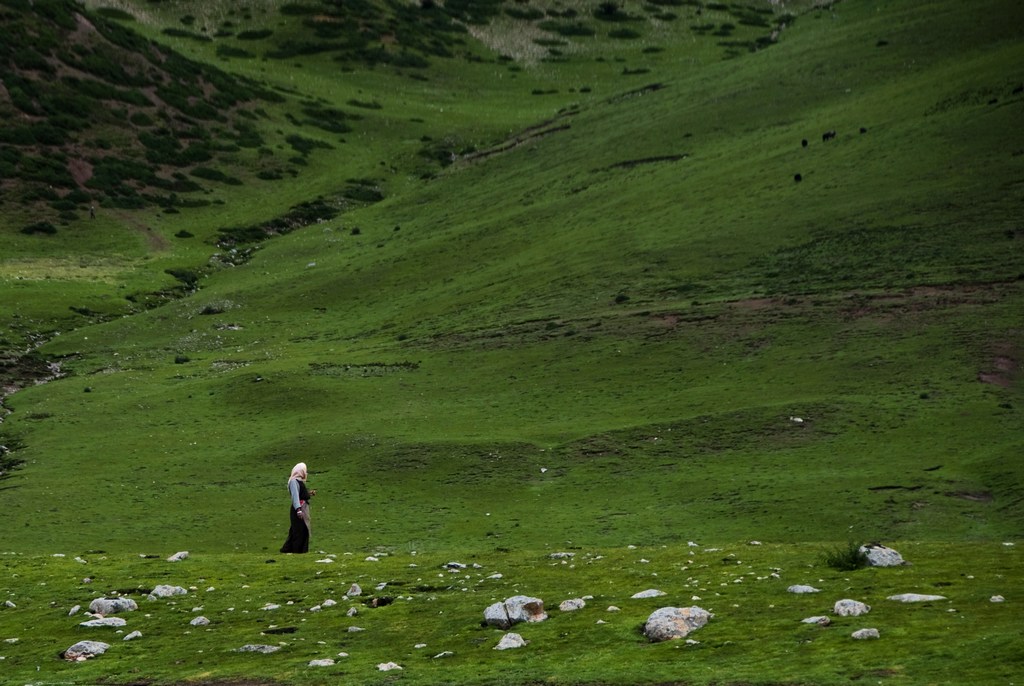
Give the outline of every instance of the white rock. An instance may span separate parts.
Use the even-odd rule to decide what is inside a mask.
[[[666,595],[666,593],[660,590],[656,589],[647,589],[647,590],[639,592],[630,597],[633,599],[644,599],[658,597]]]
[[[347,632],[352,633],[360,632],[365,631],[365,629],[361,627],[355,626],[351,626],[347,628]]]
[[[17,605],[13,602],[9,600],[6,600],[4,604],[7,608],[11,608],[13,609],[17,607]]]
[[[644,635],[649,639],[657,642],[675,639],[684,638],[691,632],[704,626],[712,616],[708,611],[696,606],[687,608],[663,607],[653,612],[646,621],[644,628]]]
[[[359,612],[358,608],[354,607],[352,607],[345,613],[349,617],[353,617],[358,616]]]
[[[207,626],[210,624],[210,620],[202,615],[191,620],[190,625],[193,626]]]
[[[271,611],[279,609],[281,606],[278,604],[269,602],[259,609],[266,611]]]
[[[609,612],[617,612],[621,611],[619,607],[613,605],[608,607],[606,611]]]
[[[379,562],[379,558],[375,556],[367,556],[364,560],[364,561],[369,562]],[[398,669],[402,669],[399,666]],[[392,664],[394,663],[390,663],[388,664]]]
[[[1005,602],[1005,598],[1001,595],[995,595],[990,598],[990,602],[995,603],[1000,603]]]
[[[332,666],[336,664],[334,659],[328,658],[323,659],[317,659],[311,660],[308,664],[308,666],[313,667],[327,667]]]
[[[70,661],[83,661],[103,654],[106,650],[110,648],[109,644],[96,641],[80,641],[67,649],[63,655],[64,659]]]
[[[235,650],[238,652],[254,652],[264,654],[272,653],[280,650],[280,646],[267,645],[261,644],[247,644]]]
[[[150,592],[150,597],[157,598],[162,598],[171,597],[179,595],[185,595],[189,592],[184,588],[179,586],[163,585],[158,585]]]
[[[377,665],[378,671],[383,671],[402,670],[403,668],[395,662],[389,662],[385,663],[381,663]]]
[[[328,564],[333,563],[336,561],[334,559],[328,558],[324,558],[322,559],[316,560],[316,563],[321,564]]]
[[[880,638],[879,631],[875,628],[865,628],[854,632],[851,634],[852,638],[860,640],[871,639],[876,639]]]
[[[419,643],[414,645],[414,649],[418,649],[416,650],[422,649],[427,647],[427,644],[423,643]]]
[[[362,589],[358,584],[354,583],[350,587],[350,589],[346,592],[346,596],[351,597],[356,597],[362,595]]]
[[[900,553],[883,545],[876,543],[860,546],[859,551],[865,555],[870,566],[879,567],[887,567],[898,566],[906,564]]]
[[[326,599],[321,605],[324,607],[332,607],[338,604],[337,603],[337,602],[332,599]]]
[[[559,606],[559,610],[563,612],[571,612],[580,610],[584,608],[586,604],[584,600],[580,598],[576,598],[563,601]]]
[[[75,605],[69,610],[68,615],[69,617],[75,615],[81,610],[81,606],[79,605]]]
[[[167,562],[177,562],[185,560],[189,557],[189,551],[180,551],[167,558]]]
[[[450,651],[445,651],[433,656],[433,659],[441,659],[450,657],[454,656],[454,652]]]
[[[937,601],[946,599],[946,597],[939,595],[931,595],[911,593],[905,593],[889,596],[888,599],[890,600],[907,603]]]
[[[831,619],[826,616],[812,616],[802,620],[801,619],[802,623],[811,624],[817,624],[821,626],[829,626],[831,623]]]
[[[90,620],[80,623],[79,626],[92,628],[107,627],[121,627],[126,625],[128,623],[123,618],[117,617],[106,617],[104,618]]]
[[[346,658],[350,656],[349,655],[347,652],[339,652],[338,655],[338,657],[342,658]]]
[[[138,610],[138,606],[134,599],[119,597],[117,598],[99,598],[95,599],[90,603],[89,608],[91,612],[107,615]]]
[[[792,585],[787,588],[787,592],[798,594],[818,593],[821,590],[812,586],[806,585]]]
[[[550,554],[548,558],[555,559],[571,559],[575,557],[575,553],[569,552],[556,552]]]
[[[540,622],[546,620],[548,616],[544,610],[544,603],[542,599],[521,595],[517,595],[507,599],[503,602],[495,603],[485,609],[484,614],[485,623],[490,626],[494,626],[501,629],[509,629],[512,625],[522,622]]]
[[[142,637],[142,632],[135,630],[126,635],[123,639],[123,641],[128,641],[137,639]]]
[[[520,634],[510,632],[504,635],[497,645],[495,646],[494,650],[504,650],[520,648],[529,644]]]
[[[316,605],[309,608],[310,613],[311,612],[320,612],[322,608],[320,605]]]
[[[841,616],[859,616],[868,613],[871,607],[859,601],[848,599],[843,599],[836,602],[834,606],[834,613]]]

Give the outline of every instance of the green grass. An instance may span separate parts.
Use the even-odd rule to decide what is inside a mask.
[[[640,546],[633,548],[550,547],[468,555],[419,549],[417,541],[397,549],[366,544],[308,556],[194,555],[181,564],[164,562],[166,550],[142,546],[138,555],[67,551],[64,557],[6,555],[0,560],[3,576],[15,585],[7,596],[17,607],[3,609],[4,638],[19,638],[0,649],[9,678],[42,683],[204,683],[218,679],[253,679],[260,683],[390,683],[397,677],[377,671],[377,664],[393,661],[404,667],[397,678],[409,684],[584,683],[767,683],[837,684],[854,677],[882,679],[886,683],[929,683],[944,680],[947,661],[955,656],[959,679],[975,682],[1012,681],[1022,666],[1012,646],[1017,624],[1011,599],[1021,592],[1020,561],[1016,548],[996,543],[974,546],[970,561],[951,545],[900,543],[912,567],[837,572],[815,563],[815,547],[700,543],[695,546]],[[484,607],[522,592],[545,600],[549,620],[513,628],[531,643],[515,652],[493,651],[503,632],[481,626]],[[707,626],[689,636],[698,643],[647,643],[639,629],[653,609],[667,605],[704,607],[715,615]],[[129,623],[123,630],[80,628],[84,616],[67,617],[70,607],[118,593],[137,599],[140,610],[122,615]],[[830,628],[800,623],[805,616],[832,615],[832,603],[842,598],[860,599],[872,607],[868,616],[834,619]],[[112,645],[104,656],[83,664],[62,663],[55,654],[85,637]],[[166,600],[146,600],[144,595],[158,583],[190,588],[189,595]],[[946,596],[946,600],[906,605],[886,598],[909,591]],[[281,646],[272,656],[237,653],[236,649],[251,643]],[[868,625],[881,631],[879,642],[857,643],[849,634]],[[589,595],[585,609],[572,613],[558,611],[560,601]],[[812,584],[823,592],[796,596],[785,589],[792,584]],[[637,601],[630,596],[651,587],[664,591],[665,597]],[[389,597],[395,602],[375,609],[365,604],[373,597]],[[334,667],[311,668],[308,661],[334,657]],[[209,627],[190,627],[191,618],[202,615],[211,620]],[[344,596],[354,582],[364,590],[358,599]],[[571,560],[550,559],[550,552],[574,552]],[[443,566],[453,560],[469,567],[453,573]],[[127,643],[120,639],[134,629],[143,637]],[[1007,603],[989,602],[992,595],[1005,595]],[[328,598],[339,604],[313,611]],[[264,633],[275,628],[294,630],[283,634]],[[983,656],[1000,655],[997,666]],[[346,617],[351,606],[360,614]]]
[[[307,31],[303,13],[256,3],[244,10],[212,3],[115,4],[137,18],[124,24],[193,58],[288,93],[254,125],[274,154],[246,148],[206,164],[205,186],[203,207],[104,211],[45,236],[17,232],[35,219],[21,208],[3,216],[0,321],[11,322],[3,348],[59,360],[66,377],[10,395],[0,437],[25,464],[0,479],[4,589],[17,608],[0,608],[3,665],[18,683],[198,683],[247,679],[281,683],[538,683],[839,684],[856,679],[908,684],[944,682],[952,670],[966,683],[1004,683],[1022,678],[1013,600],[1019,593],[1022,505],[1020,364],[1024,261],[1019,223],[1021,10],[1016,3],[846,1],[825,10],[800,2],[776,43],[751,53],[738,44],[765,33],[748,9],[657,5],[680,18],[599,22],[589,11],[541,18],[527,7],[466,34],[454,57],[429,56],[429,68],[338,61],[330,51],[275,60],[263,56]],[[84,665],[65,665],[55,655],[84,634],[66,608],[107,592],[163,582],[195,587],[198,598],[149,604],[129,624],[145,636]],[[513,654],[491,651],[500,635],[479,626],[486,605],[519,592],[544,597],[550,609],[566,598],[594,594],[585,611],[522,629],[531,646]],[[339,558],[282,558],[286,473],[300,459],[308,463],[316,497],[313,546]],[[659,604],[701,605],[717,615],[692,644],[647,645],[637,628]],[[339,212],[223,258],[225,230],[266,226],[311,201]],[[833,571],[821,556],[847,542],[887,542],[914,564],[900,569]],[[301,612],[356,581],[367,590],[386,580],[405,600],[347,619],[342,605],[321,613]],[[873,613],[823,629],[798,623],[846,596],[868,601]],[[598,35],[553,37],[534,26],[545,20],[598,26]],[[950,601],[905,607],[885,597],[907,591],[947,595]],[[188,32],[210,36],[230,20],[232,34],[203,41],[163,33],[189,15]],[[234,647],[280,639],[289,644],[272,656],[240,655]],[[864,625],[880,628],[881,641],[854,643],[848,634]],[[352,656],[326,671],[304,665],[344,650]],[[628,596],[653,586],[670,593],[660,601],[631,601]],[[214,623],[207,632],[186,622],[200,604]],[[483,566],[456,576],[440,568],[451,559]],[[796,582],[824,588],[809,598],[784,592]],[[268,624],[299,627],[295,635],[260,636]],[[178,275],[205,274],[186,298]],[[183,548],[194,557],[176,567],[161,559]],[[397,677],[375,669],[391,659],[406,667]],[[631,41],[604,37],[623,27],[642,34]],[[572,564],[546,558],[557,549],[577,552]],[[293,600],[270,619],[260,606]],[[556,62],[523,46],[563,51]],[[647,16],[646,7],[625,3],[624,15]],[[250,41],[237,35],[272,27],[273,33]]]

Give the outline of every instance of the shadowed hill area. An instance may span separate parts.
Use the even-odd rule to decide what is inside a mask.
[[[5,307],[39,349],[14,359],[27,373],[62,377],[9,395],[1,440],[19,465],[0,480],[12,570],[32,556],[101,549],[86,560],[125,592],[173,577],[180,570],[118,556],[190,548],[198,563],[188,582],[226,588],[247,576],[221,605],[257,609],[265,598],[310,606],[355,580],[396,584],[395,593],[457,618],[429,636],[455,636],[459,683],[848,683],[853,678],[941,681],[953,659],[975,683],[1015,679],[1017,627],[989,601],[1019,566],[1013,544],[1024,520],[1020,366],[1024,349],[1024,9],[1006,1],[377,5],[364,44],[339,17],[366,6],[142,3],[119,22],[144,37],[254,87],[288,94],[285,103],[266,102],[268,129],[325,143],[268,185],[218,187],[223,202],[171,215],[142,207],[95,220],[140,223],[168,241],[152,254],[133,247],[114,264],[91,256],[77,277],[53,244],[31,256],[32,277],[4,257]],[[479,609],[514,592],[597,596],[602,607],[631,600],[619,586],[668,585],[673,603],[714,602],[704,645],[660,650],[636,639],[641,612],[628,606],[611,639],[563,616],[532,635],[534,647],[510,674],[479,631]],[[741,582],[828,582],[830,594],[934,586],[954,599],[909,617],[881,609],[878,649],[847,648],[849,632],[796,634],[799,616],[771,614],[785,589],[743,592]],[[338,640],[324,615],[288,615],[292,646],[269,661],[281,683],[329,683],[338,673],[311,674],[304,660],[317,639],[365,661],[342,669],[371,684],[418,609],[374,613],[366,637]],[[203,635],[224,660],[169,654],[147,658],[157,683],[254,676],[259,668],[228,652],[277,621],[234,615]],[[287,526],[284,482],[293,463],[305,461],[314,498],[314,548],[338,555],[336,573],[305,558],[273,562]],[[836,574],[814,563],[818,547],[847,541],[891,541],[916,553],[913,568]],[[188,283],[158,307],[127,307],[130,317],[82,316],[70,325],[48,306],[125,313],[124,297],[153,286],[153,273]],[[79,583],[71,561],[35,560],[34,582],[59,574],[61,584]],[[308,107],[360,115],[352,131],[324,130]],[[448,678],[425,658],[402,678],[425,685]],[[445,557],[480,562],[482,578],[454,577]],[[409,11],[439,20],[428,33],[411,35]],[[566,566],[547,556],[564,549],[581,557]],[[567,637],[586,635],[593,662]],[[508,571],[508,580],[489,587],[484,574]],[[26,646],[18,673],[32,679]],[[801,616],[829,611],[806,601]]]

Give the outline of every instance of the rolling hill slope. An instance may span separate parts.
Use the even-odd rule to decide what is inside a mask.
[[[37,522],[24,535],[59,542],[67,518],[107,530],[110,506],[91,491],[116,477],[134,514],[105,533],[113,545],[130,545],[161,521],[176,525],[172,540],[193,540],[209,511],[223,511],[225,537],[209,544],[262,548],[276,523],[273,492],[282,463],[305,459],[325,480],[324,510],[363,511],[399,493],[404,506],[320,536],[401,542],[437,537],[437,545],[492,546],[492,524],[471,506],[482,495],[505,508],[511,540],[575,541],[676,540],[695,528],[788,540],[847,536],[949,538],[1014,534],[1020,521],[1018,381],[1021,246],[1018,222],[1020,158],[1013,145],[1020,108],[1017,26],[995,10],[978,12],[948,3],[891,8],[862,1],[806,13],[771,49],[685,71],[669,60],[633,86],[579,103],[489,155],[465,155],[439,176],[409,186],[373,206],[270,242],[242,267],[216,271],[193,297],[125,319],[69,332],[45,346],[47,355],[64,357],[68,379],[14,395],[5,431],[18,439],[25,465],[6,494],[16,513]],[[170,505],[197,487],[225,494],[183,513]],[[591,493],[556,515],[534,513],[556,493]],[[830,511],[808,523],[804,502],[832,493]],[[680,500],[672,516],[651,522],[647,513]],[[81,480],[80,464],[88,465],[88,484],[70,487],[64,474]],[[209,465],[242,478],[204,479]]]

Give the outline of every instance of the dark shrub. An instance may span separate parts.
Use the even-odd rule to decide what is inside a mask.
[[[860,551],[860,544],[851,541],[844,546],[839,546],[832,549],[823,551],[819,558],[822,563],[831,568],[841,571],[852,571],[867,566],[867,558],[866,554]]]
[[[55,235],[58,229],[48,222],[41,221],[28,225],[21,229],[21,233],[28,235],[38,234],[49,235]]]

